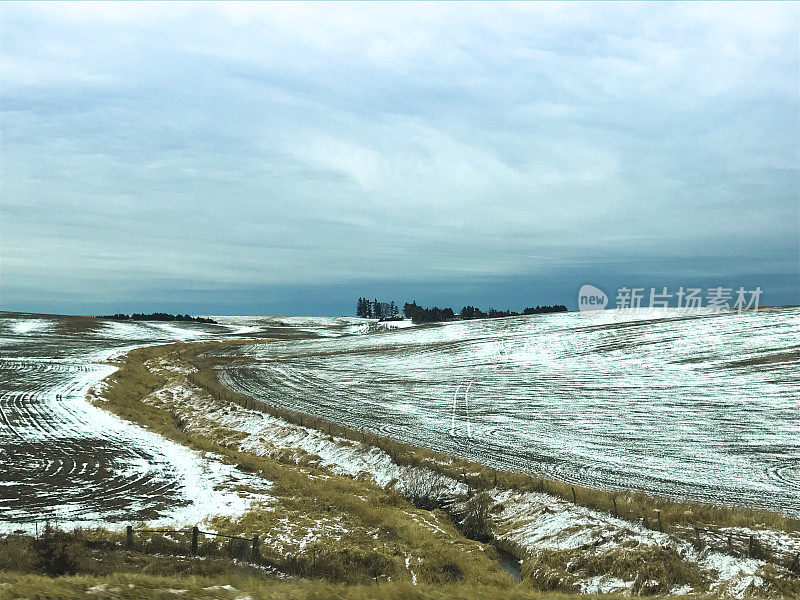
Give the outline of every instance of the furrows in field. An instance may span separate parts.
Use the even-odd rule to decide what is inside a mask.
[[[227,386],[278,407],[319,415],[326,419],[483,462],[489,466],[534,472],[589,487],[636,489],[682,499],[750,505],[800,515],[800,414],[796,411],[800,381],[796,334],[800,327],[800,308],[775,308],[753,314],[709,313],[687,316],[667,310],[647,318],[621,315],[611,311],[592,314],[562,314],[455,323],[363,336],[243,346],[235,351],[256,361],[225,366],[219,378]]]
[[[185,519],[194,505],[201,516],[215,500],[223,512],[241,510],[246,503],[213,488],[230,477],[219,475],[205,479],[200,473],[207,461],[185,449],[112,416],[86,402],[86,390],[116,369],[102,361],[133,346],[210,336],[209,328],[190,326],[184,329],[173,325],[101,321],[95,319],[0,314],[0,506],[0,530],[34,529],[33,521],[55,521],[65,526],[75,525],[118,524],[175,517]]]
[[[633,523],[541,493],[492,489],[487,492],[491,498],[492,530],[496,540],[535,561],[539,552],[552,550],[570,552],[564,561],[598,555],[610,555],[620,562],[625,555],[654,549],[672,551],[679,563],[702,574],[706,582],[699,587],[682,584],[666,590],[678,595],[710,591],[737,597],[764,584],[759,572],[767,564],[761,560],[737,558],[708,550],[699,553],[691,543],[678,537],[650,530],[640,523]],[[290,423],[282,419],[215,399],[190,383],[175,365],[163,361],[148,366],[174,374],[170,385],[153,393],[148,400],[177,414],[189,429],[201,432],[233,431],[238,433],[236,445],[239,450],[265,456],[293,457],[297,462],[310,461],[335,473],[356,477],[369,476],[381,486],[391,485],[402,492],[407,492],[421,469],[397,465],[385,451],[353,440],[329,435],[322,431]],[[596,576],[588,567],[583,570],[575,566],[565,588],[588,593],[601,588],[608,592],[626,592],[636,583],[632,577]],[[468,488],[462,483],[439,474],[442,499],[456,502],[456,512],[460,511]],[[408,517],[433,532],[443,532],[436,512],[426,513],[415,512]],[[286,533],[278,528],[269,538],[296,548],[299,529],[286,522]],[[775,532],[774,547],[789,548],[800,547],[800,536]],[[762,540],[766,532],[758,531]]]

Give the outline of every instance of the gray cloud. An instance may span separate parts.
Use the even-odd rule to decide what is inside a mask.
[[[263,305],[262,312],[291,311],[274,290],[351,286],[355,295],[383,288],[446,301],[447,281],[456,296],[494,279],[539,278],[541,293],[566,290],[565,273],[598,281],[649,274],[677,282],[683,275],[716,285],[715,277],[774,279],[773,302],[799,302],[798,279],[798,4],[266,4],[32,3],[4,5],[2,19],[2,304],[7,307],[67,310],[116,305],[145,289],[152,303],[174,302],[186,290],[230,290],[225,310]],[[306,310],[331,310],[329,301],[321,299]],[[509,294],[508,304],[524,304],[529,296]],[[223,306],[215,295],[206,312]]]

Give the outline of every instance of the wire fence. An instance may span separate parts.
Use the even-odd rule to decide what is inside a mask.
[[[138,530],[130,525],[126,527],[126,547],[134,550],[137,546],[137,538],[144,534],[179,535],[190,536],[188,548],[192,556],[200,555],[200,537],[227,540],[227,554],[232,558],[237,558],[251,562],[259,562],[261,557],[259,548],[260,542],[259,536],[246,537],[203,531],[196,526],[182,530],[169,530],[138,528]],[[219,550],[219,545],[214,549]],[[203,549],[208,551],[208,546]]]
[[[800,552],[796,549],[775,547],[753,534],[738,532],[695,527],[694,531],[695,537],[694,543],[696,548],[701,549],[706,547],[738,557],[759,559],[783,565],[793,573],[800,574]]]
[[[10,533],[34,536],[38,541],[56,533],[74,536],[89,545],[103,544],[149,554],[158,554],[168,550],[169,554],[208,557],[223,557],[253,563],[260,563],[262,559],[260,549],[261,538],[257,535],[246,537],[202,530],[197,526],[180,529],[159,529],[127,525],[123,533],[106,530],[59,528],[57,520],[41,522],[19,523],[20,527]]]

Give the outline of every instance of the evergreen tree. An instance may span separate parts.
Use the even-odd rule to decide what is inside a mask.
[[[361,300],[361,315],[359,315],[366,319],[369,315],[369,303],[367,299],[362,297]]]

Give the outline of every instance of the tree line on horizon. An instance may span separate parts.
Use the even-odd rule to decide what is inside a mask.
[[[418,306],[415,300],[410,303],[406,302],[403,307],[403,315],[415,323],[438,322],[452,321],[458,318],[465,320],[505,317],[513,316],[565,312],[569,309],[564,305],[550,305],[527,307],[521,313],[509,310],[502,311],[491,308],[485,312],[475,306],[464,306],[457,315],[450,307],[442,308],[434,306],[429,308]],[[400,319],[397,305],[393,302],[380,302],[376,299],[372,301],[365,298],[359,298],[357,304],[356,315],[365,318],[377,318],[381,320]]]
[[[357,303],[356,316],[366,318],[376,318],[380,320],[390,320],[399,318],[399,310],[394,301],[387,302],[378,300],[377,298],[371,301],[369,299],[360,297]]]
[[[213,319],[180,314],[174,315],[166,313],[156,312],[151,314],[135,313],[129,315],[122,313],[118,313],[111,315],[100,315],[95,318],[104,319],[123,320],[146,321],[173,321],[192,322],[212,324],[218,324]]]

